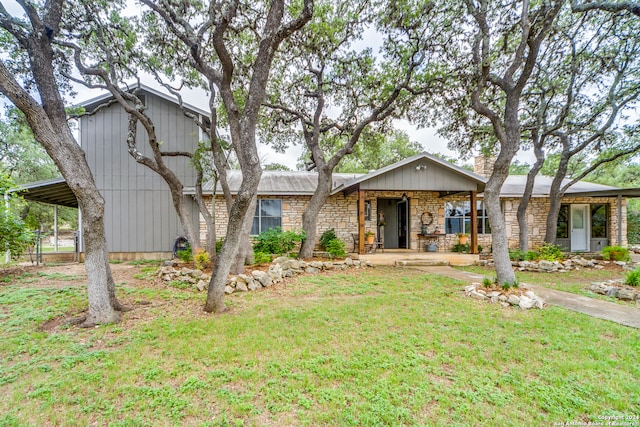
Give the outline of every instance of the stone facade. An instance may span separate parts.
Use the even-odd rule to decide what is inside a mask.
[[[421,231],[421,214],[426,211],[433,213],[433,221],[428,230],[431,234],[437,227],[443,234],[445,230],[445,218],[444,205],[446,201],[468,201],[470,196],[463,194],[441,198],[437,192],[421,191],[366,191],[364,197],[371,205],[371,218],[365,222],[365,231],[371,231],[377,234],[377,208],[378,199],[392,198],[400,199],[405,193],[409,200],[409,241],[411,250],[419,250],[418,245],[424,246],[425,241],[418,238]],[[358,233],[358,218],[357,207],[358,193],[355,192],[345,196],[341,193],[331,196],[319,214],[317,238],[326,230],[333,228],[337,236],[345,242],[347,251],[354,251],[354,242],[351,234]],[[618,207],[616,198],[574,197],[564,197],[563,204],[609,204],[608,231],[608,244],[626,246],[626,220],[622,224],[622,241],[618,242]],[[543,244],[546,217],[550,206],[549,198],[531,198],[527,212],[529,227],[529,245],[532,250]],[[261,198],[282,200],[282,230],[292,230],[301,229],[303,212],[310,198],[307,194],[303,196],[267,196]],[[518,234],[517,211],[519,198],[506,198],[503,203],[509,247],[518,248]],[[216,232],[218,237],[224,237],[228,218],[223,196],[215,196]],[[438,239],[438,252],[449,252],[458,241],[456,234],[446,234]],[[479,234],[478,243],[485,252],[490,251],[491,234]],[[626,219],[626,200],[622,199],[622,217]],[[201,237],[204,242],[206,228],[201,220]]]

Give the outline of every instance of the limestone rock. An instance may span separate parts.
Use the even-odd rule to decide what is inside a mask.
[[[535,305],[535,301],[527,296],[523,294],[520,298],[519,304],[518,304],[521,309],[526,310],[531,308]]]
[[[248,290],[247,283],[242,281],[237,281],[235,287],[236,291],[243,292],[247,292]]]
[[[519,305],[520,301],[520,299],[518,296],[514,295],[510,295],[507,300],[508,303],[512,305]]]
[[[318,274],[320,271],[320,269],[316,268],[310,266],[306,268],[305,272],[309,274]]]
[[[471,298],[482,300],[486,300],[487,299],[486,295],[483,295],[483,294],[476,291],[473,291],[469,294]]]
[[[228,285],[226,286],[225,287],[225,294],[232,294],[234,292],[234,288]]]
[[[272,285],[272,280],[268,273],[261,271],[257,270],[252,272],[252,275],[255,280],[259,282],[261,286],[266,287],[268,287]]]
[[[197,282],[196,287],[198,290],[199,291],[203,291],[206,289],[208,289],[208,284],[202,280],[201,280]]]
[[[624,288],[618,291],[617,297],[622,300],[633,301],[636,297],[636,292],[630,289]]]

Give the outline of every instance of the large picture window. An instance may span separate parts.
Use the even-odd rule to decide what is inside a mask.
[[[448,234],[455,234],[463,232],[469,234],[471,229],[471,218],[470,201],[452,201],[450,202],[445,202],[445,232]],[[489,234],[491,230],[488,217],[482,201],[477,201],[476,203],[478,227],[478,234]]]
[[[272,228],[281,227],[282,223],[282,202],[278,199],[258,199],[257,201],[255,214],[251,231],[251,235],[257,235]]]

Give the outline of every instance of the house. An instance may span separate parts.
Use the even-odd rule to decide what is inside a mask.
[[[488,250],[491,244],[490,225],[482,199],[482,192],[491,170],[491,161],[482,157],[475,158],[474,173],[426,153],[422,153],[367,174],[334,174],[333,190],[318,218],[318,237],[327,229],[334,229],[337,236],[347,243],[347,248],[355,252],[364,252],[363,236],[366,231],[374,232],[386,249],[425,250],[425,244],[436,244],[439,252],[448,252],[459,242],[458,233],[465,232],[470,235],[472,247],[477,245]],[[580,181],[570,187],[564,196],[558,222],[557,243],[570,251],[599,251],[606,245],[626,245],[626,198],[640,196],[640,189],[623,189]],[[287,230],[300,228],[304,209],[315,189],[317,175],[312,172],[264,171],[258,190],[258,201],[252,231],[253,235],[277,225]],[[552,178],[539,176],[536,180],[532,197],[527,211],[530,247],[535,248],[543,244],[546,217],[550,207],[549,192]],[[518,247],[517,209],[526,184],[526,176],[509,176],[502,188],[501,196],[510,247]],[[227,218],[220,188],[214,192],[210,183],[204,190],[213,198],[212,202],[216,212],[216,231],[218,236],[224,236]],[[229,171],[229,182],[233,193],[238,190],[241,180],[240,171]],[[384,227],[379,227],[379,218],[384,218]]]
[[[318,236],[331,227],[347,244],[347,249],[357,252],[365,252],[364,233],[373,231],[386,249],[424,250],[427,244],[441,252],[449,251],[459,242],[457,233],[464,232],[470,234],[472,249],[479,245],[487,251],[491,244],[490,226],[481,196],[492,164],[478,157],[473,173],[424,152],[367,174],[334,174],[332,192],[318,218]],[[79,118],[79,138],[98,187],[106,201],[105,225],[109,250],[114,258],[166,257],[171,253],[175,239],[183,233],[166,184],[157,174],[137,162],[128,154],[126,143],[127,115],[117,103],[110,103],[111,95],[104,95],[81,104],[91,113]],[[625,189],[581,182],[573,185],[565,194],[558,224],[558,243],[573,251],[597,251],[607,245],[626,245],[626,198],[640,196],[640,189]],[[315,189],[318,176],[313,172],[264,171],[258,190],[258,198],[252,233],[256,234],[271,227],[281,226],[284,230],[301,228],[303,212]],[[169,147],[185,151],[194,150],[203,136],[193,120],[185,116],[174,98],[141,84],[138,90],[155,124],[159,138]],[[531,248],[542,244],[549,203],[550,178],[538,177],[528,212]],[[24,197],[42,202],[77,207],[75,197],[62,178],[23,186]],[[509,176],[502,189],[502,206],[505,214],[510,247],[518,247],[518,229],[516,214],[526,177]],[[185,195],[192,217],[204,240],[205,227],[198,223],[199,211],[192,197],[196,174],[187,157],[173,157],[165,160],[185,185]],[[215,211],[217,236],[225,236],[227,220],[222,192],[208,183],[203,189]],[[138,126],[137,146],[145,155],[149,150],[144,129]],[[241,179],[240,171],[229,171],[229,181],[232,192],[239,190]],[[191,114],[208,115],[206,111],[187,105]]]

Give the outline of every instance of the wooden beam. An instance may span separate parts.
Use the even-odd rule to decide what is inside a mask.
[[[365,250],[365,236],[364,238],[365,230],[365,190],[359,190],[358,193],[358,247],[358,254],[364,254]]]
[[[470,247],[470,253],[474,254],[478,254],[478,227],[477,204],[477,191],[470,191],[470,208],[471,214]]]

